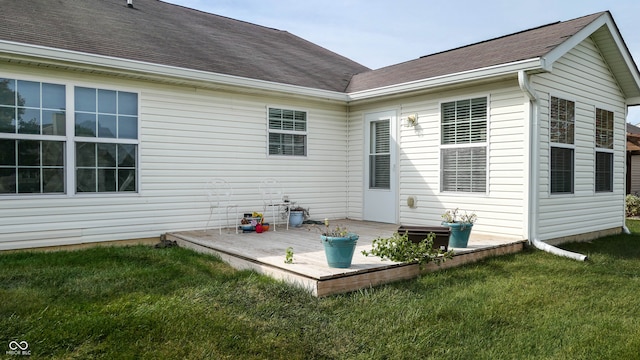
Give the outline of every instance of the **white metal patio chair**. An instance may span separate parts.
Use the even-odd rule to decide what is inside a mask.
[[[230,209],[235,209],[235,232],[238,233],[238,205],[230,203],[233,193],[233,189],[224,179],[216,178],[207,182],[205,189],[209,201],[210,213],[205,229],[205,233],[208,229],[215,209],[217,213],[217,217],[219,230],[219,233],[222,234],[222,224],[221,213],[222,209],[225,209],[226,215],[226,220],[225,227],[229,227],[229,213]]]
[[[283,200],[284,195],[282,186],[280,184],[276,179],[268,178],[261,181],[260,186],[260,190],[263,202],[263,216],[266,216],[267,212],[267,208],[271,208],[273,223],[273,230],[276,231],[276,226],[278,221],[281,217],[280,216],[281,212],[286,210],[290,203]],[[289,226],[289,211],[286,211],[286,225],[287,231]]]

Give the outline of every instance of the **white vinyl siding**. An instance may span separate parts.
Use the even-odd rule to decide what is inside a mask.
[[[387,109],[399,109],[400,126],[399,131],[399,223],[409,225],[439,226],[441,222],[441,214],[448,208],[458,208],[475,212],[481,217],[474,227],[474,232],[519,239],[525,238],[527,229],[523,222],[526,209],[526,183],[525,178],[527,163],[526,157],[527,135],[524,121],[527,101],[515,82],[506,81],[487,85],[466,87],[460,90],[435,93],[392,101],[378,102],[374,104],[352,104],[350,111],[349,146],[349,217],[355,219],[361,217],[363,185],[362,163],[364,144],[361,138],[364,128],[364,114]],[[471,99],[486,97],[488,113],[486,158],[487,168],[486,193],[468,193],[440,192],[441,170],[441,103],[453,99]],[[417,114],[417,126],[404,126],[407,117]],[[413,197],[417,200],[414,209],[407,205],[407,197]]]
[[[347,159],[346,104],[307,101],[218,91],[140,82],[86,74],[76,79],[73,74],[11,65],[0,69],[0,77],[18,78],[67,85],[67,107],[74,110],[73,88],[77,86],[89,88],[120,90],[139,93],[139,176],[137,193],[88,193],[64,196],[40,194],[25,199],[15,196],[1,199],[3,205],[0,209],[0,250],[156,237],[168,231],[203,229],[209,216],[209,207],[204,188],[207,181],[215,177],[222,177],[232,185],[235,201],[241,211],[262,211],[262,202],[258,186],[263,178],[272,177],[279,180],[291,200],[311,209],[312,218],[338,219],[347,217]],[[297,109],[306,109],[313,114],[313,122],[308,123],[307,157],[267,157],[267,108],[270,103],[285,103]],[[66,112],[68,125],[73,123],[73,111]],[[104,143],[104,139],[92,138],[94,143]],[[218,220],[214,218],[210,226],[215,227]],[[76,157],[72,148],[68,157]],[[110,138],[111,142],[120,142],[118,138]],[[72,128],[66,136],[73,136]]]
[[[539,240],[547,240],[624,226],[624,210],[625,134],[625,120],[617,114],[625,114],[624,99],[616,82],[594,43],[591,39],[586,39],[554,64],[553,72],[535,75],[532,81],[541,100],[539,104],[540,130],[539,152],[540,156],[538,226]],[[551,194],[549,172],[544,169],[550,169],[551,130],[549,126],[550,116],[550,101],[551,95],[575,101],[574,178],[574,194],[557,196]],[[612,186],[613,190],[608,192],[595,192],[596,146],[595,108],[603,108],[614,112],[612,161],[613,181]],[[567,218],[580,220],[581,226],[577,227]]]

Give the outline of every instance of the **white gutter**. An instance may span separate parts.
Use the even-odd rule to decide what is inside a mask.
[[[10,57],[17,55],[29,58],[35,58],[37,62],[55,64],[72,68],[89,70],[110,69],[117,69],[118,74],[129,72],[148,78],[159,80],[165,80],[169,78],[191,81],[213,83],[221,85],[235,86],[250,89],[257,89],[272,92],[279,92],[345,102],[348,101],[348,95],[342,92],[316,89],[312,88],[241,77],[204,71],[119,58],[67,50],[0,40],[0,54],[6,54]]]
[[[405,92],[421,90],[465,82],[471,80],[478,80],[490,78],[503,75],[511,75],[519,71],[535,70],[539,70],[543,68],[543,62],[541,58],[534,58],[525,60],[467,71],[440,76],[377,88],[353,92],[348,94],[350,101],[362,100],[381,96],[394,95]]]
[[[529,216],[528,220],[529,224],[529,244],[539,249],[556,255],[565,257],[580,261],[585,261],[587,256],[561,249],[538,240],[538,194],[539,158],[538,154],[539,150],[539,141],[538,104],[538,97],[534,89],[530,86],[528,77],[524,71],[518,71],[518,82],[521,89],[530,99],[530,132],[531,136],[530,145],[530,154],[529,195]]]

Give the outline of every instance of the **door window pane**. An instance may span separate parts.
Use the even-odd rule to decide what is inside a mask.
[[[370,183],[369,187],[373,189],[390,189],[390,141],[390,120],[383,120],[381,121],[375,121],[370,123],[370,137],[369,174]]]

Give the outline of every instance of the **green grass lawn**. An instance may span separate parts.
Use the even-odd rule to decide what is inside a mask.
[[[428,274],[416,279],[333,297],[318,299],[301,290],[249,271],[236,271],[216,258],[179,248],[157,249],[148,247],[98,248],[73,252],[0,254],[0,357],[21,358],[5,354],[11,340],[28,341],[33,359],[46,358],[255,359],[637,359],[640,355],[640,221],[629,221],[634,234],[615,236],[563,247],[589,255],[589,262],[578,262],[534,250],[491,259],[475,264]]]

